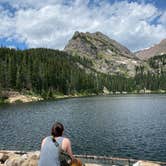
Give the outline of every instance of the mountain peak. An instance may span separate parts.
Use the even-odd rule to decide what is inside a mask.
[[[73,36],[72,39],[76,39],[78,37],[88,36],[95,37],[106,37],[109,38],[106,36],[102,33],[98,31],[94,33],[86,32],[85,33],[83,32],[76,31]]]
[[[135,53],[137,57],[141,59],[146,60],[154,56],[164,54],[166,53],[166,39],[162,39],[164,40],[161,40],[159,44],[155,44],[155,45],[147,49],[141,50]]]
[[[66,46],[64,50],[71,53],[72,52],[78,52],[79,54],[92,56],[96,58],[97,54],[104,54],[118,56],[118,55],[123,56],[129,57],[130,58],[134,58],[133,54],[125,47],[119,43],[105,35],[101,32],[90,33],[88,32],[85,33],[76,31],[73,36],[72,38]]]
[[[85,33],[76,31],[71,39],[66,46],[64,50],[65,51],[75,56],[83,57],[91,61],[93,66],[89,66],[94,69],[96,69],[95,70],[103,73],[118,74],[134,75],[133,70],[134,72],[135,66],[140,62],[138,62],[136,57],[131,53],[129,49],[112,39],[105,35],[101,32],[97,32],[93,33],[87,32]]]
[[[161,40],[162,41],[158,44],[166,46],[166,39],[165,39]]]

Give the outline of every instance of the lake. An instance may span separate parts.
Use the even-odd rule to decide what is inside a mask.
[[[39,150],[41,141],[45,136],[49,135],[51,126],[55,121],[59,121],[63,123],[65,127],[65,131],[64,134],[71,139],[74,154],[81,154],[100,155],[130,158],[166,161],[166,95],[126,95],[122,96],[104,96],[80,98],[67,99],[55,101],[46,101],[33,103],[2,105],[0,107],[0,149],[11,150],[22,150],[26,151],[35,150]]]

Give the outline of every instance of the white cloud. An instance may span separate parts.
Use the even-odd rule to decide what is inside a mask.
[[[8,37],[8,38],[12,36],[14,34],[15,30],[15,25],[14,27],[15,19],[10,17],[10,15],[9,11],[5,10],[1,7],[0,8],[0,37]]]
[[[26,8],[24,9],[31,8],[37,8],[35,9],[41,8],[45,6],[50,5],[62,4],[63,2],[63,0],[2,0],[0,1],[1,5],[3,3],[7,3],[12,6],[12,7],[17,9],[19,10],[21,8]]]
[[[117,2],[111,5],[111,4],[104,2],[100,3],[98,6],[94,6],[91,8],[88,7],[89,0],[72,0],[68,1],[68,5],[64,4],[64,0],[47,0],[49,1],[41,0],[25,0],[21,3],[22,0],[1,0],[5,2],[8,1],[12,6],[17,8],[14,17],[9,17],[9,11],[0,8],[0,19],[1,23],[0,30],[0,35],[3,37],[7,37],[16,39],[20,41],[24,41],[30,47],[41,47],[58,48],[62,49],[71,37],[75,31],[91,32],[100,31],[106,34],[110,37],[120,42],[132,50],[136,50],[148,47],[153,44],[158,42],[162,39],[166,37],[166,28],[165,19],[166,15],[157,9],[154,5],[150,4],[145,4],[143,3],[139,4],[135,2],[129,3],[127,1]],[[158,24],[152,24],[154,19],[161,16]]]
[[[161,16],[159,22],[164,26],[165,26],[166,29],[166,12],[164,12]]]

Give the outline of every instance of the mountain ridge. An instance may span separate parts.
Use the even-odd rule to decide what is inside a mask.
[[[98,31],[93,33],[87,32],[85,33],[76,31],[71,39],[65,47],[64,50],[67,51],[73,51],[70,49],[75,49],[74,48],[79,49],[76,44],[81,44],[79,43],[74,43],[74,40],[78,41],[79,39],[83,39],[90,44],[94,45],[98,51],[101,51],[101,48],[102,50],[104,46],[106,50],[107,49],[115,49],[110,51],[114,51],[130,58],[136,58],[132,55],[134,55],[129,49],[116,41],[110,38],[104,34]],[[71,47],[72,45],[74,47],[72,48]],[[110,48],[113,47],[115,48]],[[107,51],[109,52],[109,50]],[[93,50],[93,47],[92,48]]]
[[[141,50],[136,52],[135,54],[139,59],[143,60],[147,60],[155,56],[165,54],[166,52],[166,38],[162,40],[161,39],[160,43],[154,45],[146,49]]]
[[[91,67],[97,71],[107,74],[114,74],[114,75],[118,74],[128,76],[134,76],[135,67],[140,65],[141,64],[140,60],[136,57],[134,55],[130,50],[121,44],[105,35],[100,32],[91,33],[87,32],[85,33],[76,31],[71,39],[66,46],[65,45],[64,51],[75,56],[79,56],[91,60],[93,64]]]

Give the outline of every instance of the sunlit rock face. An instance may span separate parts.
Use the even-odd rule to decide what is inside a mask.
[[[93,33],[89,33],[89,32],[85,33],[75,32],[75,33],[70,41],[69,41],[64,50],[65,51],[74,56],[77,56],[88,59],[92,62],[92,66],[91,67],[97,71],[100,72],[108,74],[121,74],[127,76],[134,76],[135,72],[135,66],[139,66],[142,62],[128,49],[127,48],[116,41],[111,39],[105,35],[100,32]]]
[[[142,50],[139,51],[134,54],[140,59],[144,60],[148,60],[148,59],[157,55],[161,55],[166,54],[166,39],[163,39],[160,43],[153,46],[149,48]]]
[[[0,166],[4,165],[5,166],[36,166],[38,165],[39,153],[40,152],[31,152],[23,154],[19,154],[16,152],[4,152],[6,151],[0,153],[0,160],[1,164]]]
[[[79,155],[75,155],[76,158],[80,158],[79,161],[88,159],[88,161],[93,158],[93,162],[86,162],[82,163],[83,162],[78,162],[85,166],[108,166],[112,165],[116,166],[120,166],[125,165],[123,166],[128,166],[132,164],[134,166],[157,166],[166,165],[166,163],[160,162],[143,161],[139,161],[132,159],[116,158],[101,156],[94,156],[89,158],[86,156],[79,157],[81,156]],[[10,151],[0,151],[0,166],[38,166],[38,161],[40,156],[40,152],[38,151],[32,152],[28,152]],[[107,159],[107,164],[105,164],[101,163],[101,159],[102,159],[106,161]],[[76,165],[74,164],[70,166],[82,166],[80,165]],[[73,163],[75,163],[74,161]],[[108,163],[109,161],[109,165]],[[113,164],[110,164],[111,163]]]

